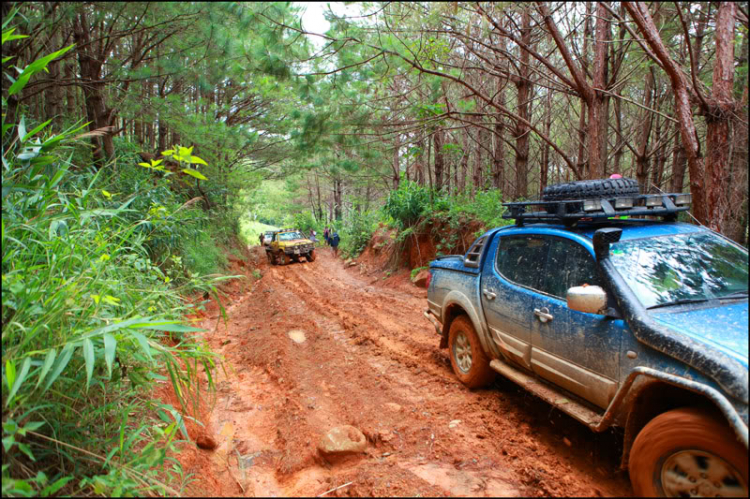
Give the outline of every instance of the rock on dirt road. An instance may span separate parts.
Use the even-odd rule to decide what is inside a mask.
[[[227,307],[228,321],[221,321],[214,306],[200,325],[208,345],[225,358],[226,375],[220,368],[214,373],[217,390],[214,403],[203,411],[202,431],[216,439],[217,450],[200,449],[193,443],[183,443],[177,458],[194,480],[185,490],[187,495],[218,496],[316,496],[414,496],[620,496],[632,494],[626,473],[619,471],[619,434],[597,434],[501,378],[489,389],[469,391],[454,378],[446,351],[438,348],[439,338],[420,312],[425,308],[426,290],[413,286],[406,271],[383,281],[381,273],[370,275],[344,265],[324,249],[315,261],[268,266],[260,248],[253,248],[259,254],[245,268],[248,273],[257,268],[264,276],[243,293],[236,291]],[[367,440],[357,438],[358,453],[334,462],[324,458],[318,447],[332,428],[350,426]]]

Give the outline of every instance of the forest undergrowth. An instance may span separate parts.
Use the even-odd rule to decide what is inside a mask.
[[[216,285],[232,276],[221,276],[226,261],[219,247],[236,235],[236,217],[219,209],[204,211],[196,198],[186,201],[167,171],[152,163],[139,165],[137,147],[125,140],[117,142],[116,161],[97,169],[86,162],[91,154],[83,140],[95,132],[80,133],[85,123],[56,134],[45,123],[5,122],[7,101],[3,97],[2,276],[2,496],[99,495],[179,495],[191,478],[169,454],[179,440],[188,438],[183,413],[192,413],[212,395],[212,373],[221,363],[195,334],[200,330],[185,324],[184,316],[199,307],[185,298],[190,295],[211,293],[218,299]],[[11,96],[66,48],[29,64],[10,89]],[[151,397],[155,381],[170,382],[181,406],[173,407]],[[186,152],[193,149],[176,147],[170,157],[191,170],[201,159]],[[14,36],[7,19],[3,25],[3,44]],[[209,391],[200,389],[199,370],[206,373]]]

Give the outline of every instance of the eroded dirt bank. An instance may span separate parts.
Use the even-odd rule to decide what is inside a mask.
[[[382,281],[382,272],[369,275],[359,266],[346,267],[323,248],[316,261],[271,268],[259,248],[253,248],[253,258],[263,277],[228,307],[229,324],[218,321],[216,313],[202,322],[209,345],[226,358],[228,376],[217,372],[218,398],[206,420],[206,429],[219,446],[211,452],[186,443],[178,458],[195,479],[186,492],[193,495],[248,496],[352,496],[544,496],[619,496],[632,494],[626,474],[618,469],[618,437],[612,433],[596,434],[502,378],[487,390],[469,391],[455,379],[445,350],[439,350],[435,330],[422,315],[427,293],[405,281]],[[332,427],[349,424],[363,431],[368,441],[366,453],[329,464],[316,450],[320,438]]]

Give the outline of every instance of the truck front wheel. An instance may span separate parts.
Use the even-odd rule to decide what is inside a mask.
[[[290,260],[288,254],[287,256],[285,252],[280,252],[277,258],[278,263],[283,266],[289,263]]]
[[[469,318],[465,315],[461,315],[453,320],[450,327],[448,343],[451,364],[454,372],[460,381],[469,388],[478,388],[486,385],[494,379],[494,373],[489,365],[489,359],[483,350],[479,339]]]
[[[643,428],[634,441],[629,460],[629,474],[636,496],[659,496],[680,497],[695,496],[712,497],[717,496],[748,497],[748,455],[746,450],[738,441],[730,428],[708,412],[693,408],[682,408],[663,413],[653,419]]]
[[[315,251],[313,248],[306,256],[306,258],[308,262],[314,262],[316,257]]]

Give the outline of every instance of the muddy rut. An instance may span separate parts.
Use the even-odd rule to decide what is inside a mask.
[[[469,391],[453,376],[446,350],[438,349],[439,339],[430,323],[421,315],[426,303],[426,291],[412,286],[406,279],[384,282],[382,272],[367,275],[360,266],[346,266],[323,248],[315,262],[294,263],[281,267],[268,265],[260,248],[253,248],[253,258],[263,277],[226,308],[229,318],[226,324],[215,315],[203,320],[204,336],[213,350],[223,355],[228,373],[216,373],[217,395],[210,412],[204,415],[205,432],[214,439],[217,448],[208,451],[186,442],[177,457],[194,480],[186,489],[186,494],[229,496],[538,496],[620,496],[632,494],[626,474],[618,469],[619,435],[612,433],[594,434],[580,424],[501,378],[488,389]],[[331,463],[318,454],[317,444],[329,428],[347,424],[362,430],[368,442],[366,452]]]

